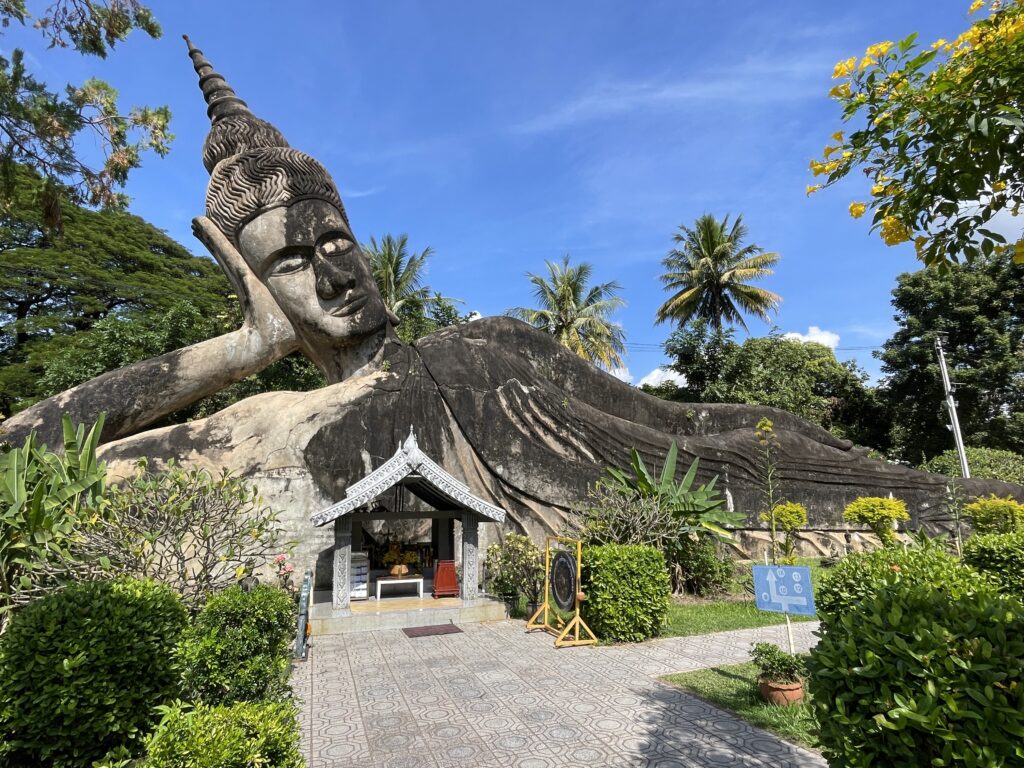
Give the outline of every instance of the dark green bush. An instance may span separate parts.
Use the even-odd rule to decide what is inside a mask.
[[[803,664],[800,658],[785,651],[773,643],[762,642],[752,645],[751,656],[752,660],[758,670],[758,680],[762,681],[783,684],[795,683],[801,680],[803,672]]]
[[[977,479],[994,479],[1024,485],[1024,456],[1010,451],[986,448],[968,447],[966,453],[971,476]],[[942,453],[921,465],[921,469],[953,477],[962,477],[958,453],[954,448]]]
[[[823,622],[827,623],[848,612],[859,602],[870,597],[882,586],[900,581],[941,584],[945,580],[959,577],[963,571],[972,572],[959,563],[956,558],[939,549],[916,549],[886,548],[867,553],[856,553],[846,556],[834,566],[823,572],[815,589],[816,610]]]
[[[590,546],[583,549],[582,575],[583,589],[587,596],[582,606],[583,618],[601,640],[637,642],[650,638],[660,632],[667,614],[670,591],[670,581],[663,554],[651,546],[610,544],[599,546]]]
[[[167,708],[161,722],[149,741],[146,768],[253,768],[257,766],[269,768],[300,768],[304,765],[300,751],[300,738],[293,705],[289,702],[273,703],[239,703],[229,707],[211,707],[200,705],[192,710],[180,705]]]
[[[177,672],[173,665],[173,649],[187,623],[187,612],[180,599],[167,585],[121,578],[113,581],[75,583],[32,602],[16,613],[6,633],[0,637],[0,766],[48,765],[57,768],[87,766],[121,746],[137,754],[148,731],[157,719],[154,708],[175,698],[179,693]]]
[[[296,628],[297,609],[293,599],[286,591],[267,585],[260,585],[248,593],[236,585],[210,599],[183,637],[177,653],[182,672],[183,692],[188,699],[212,705],[280,699],[288,695],[289,652]]]
[[[825,628],[809,659],[810,689],[820,728],[820,741],[829,765],[856,768],[872,766],[1006,766],[1024,764],[1024,609],[1018,599],[1002,595],[968,567],[949,571],[943,580],[903,580],[874,582],[877,593],[840,612]]]
[[[697,596],[708,597],[721,594],[726,591],[733,572],[733,566],[731,561],[720,556],[714,539],[710,536],[703,535],[695,540],[688,537],[682,537],[675,546],[673,560],[680,571],[678,578],[687,591]]]
[[[966,542],[963,551],[963,558],[966,563],[986,574],[997,583],[1001,591],[1024,598],[1024,532],[1016,533],[975,535]]]

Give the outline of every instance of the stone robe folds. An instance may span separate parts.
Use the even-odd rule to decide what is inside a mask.
[[[906,501],[915,525],[941,518],[947,478],[875,460],[825,431],[781,410],[740,405],[671,403],[647,395],[580,360],[545,335],[516,320],[495,316],[437,332],[411,346],[388,340],[383,369],[310,392],[274,392],[251,397],[203,420],[150,431],[108,444],[100,451],[115,476],[131,474],[135,460],[146,456],[157,466],[169,459],[218,471],[223,466],[255,483],[268,505],[280,512],[289,536],[299,541],[299,562],[324,564],[332,533],[311,527],[309,516],[343,497],[345,489],[385,461],[413,427],[422,449],[475,493],[507,510],[509,524],[537,536],[559,531],[568,508],[585,500],[588,487],[611,465],[627,466],[630,447],[636,447],[649,466],[661,464],[672,440],[679,444],[681,468],[699,456],[701,481],[719,475],[719,487],[754,528],[760,501],[754,428],[761,417],[771,418],[779,441],[779,468],[783,496],[808,506],[812,528],[842,527],[841,509],[858,496],[891,494]],[[1020,496],[1021,488],[1000,482],[971,480],[964,484],[967,495],[994,492]]]

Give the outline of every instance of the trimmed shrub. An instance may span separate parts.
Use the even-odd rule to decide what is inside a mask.
[[[1024,610],[1019,600],[1002,595],[969,568],[950,571],[945,580],[901,580],[876,584],[878,591],[831,619],[809,659],[809,686],[820,727],[821,747],[830,765],[857,768],[872,766],[1018,766],[1024,758]]]
[[[201,705],[192,710],[180,705],[166,708],[163,719],[149,741],[146,768],[251,768],[256,765],[271,768],[300,768],[304,765],[300,750],[300,737],[293,705],[289,702],[275,703],[241,703],[228,707],[210,707]]]
[[[963,550],[963,561],[987,575],[998,584],[1001,591],[1024,598],[1024,531],[1015,533],[976,535],[970,538],[966,543]]]
[[[290,668],[289,651],[296,629],[297,608],[292,596],[280,589],[266,584],[247,592],[236,586],[213,597],[197,616],[193,625],[185,632],[176,655],[182,670],[183,692],[187,698],[210,705],[229,704],[242,701],[254,702],[281,699],[289,695],[288,677]]]
[[[966,452],[971,476],[976,479],[994,479],[1024,485],[1024,455],[1005,450],[973,447],[967,447]],[[921,469],[957,478],[962,476],[958,454],[955,449],[950,449],[922,464]]]
[[[777,503],[769,512],[762,513],[759,518],[763,522],[776,529],[780,529],[786,533],[782,546],[783,554],[782,562],[786,564],[796,564],[796,533],[808,524],[808,511],[804,505],[794,502],[784,502]],[[775,529],[772,532],[774,544]]]
[[[750,657],[758,670],[758,680],[773,683],[786,684],[800,682],[804,671],[802,660],[796,656],[785,651],[773,643],[761,642],[753,644]]]
[[[815,595],[816,611],[823,622],[827,624],[850,611],[860,602],[870,597],[881,587],[897,582],[928,583],[941,584],[947,581],[961,579],[964,572],[973,573],[951,555],[939,549],[916,549],[886,548],[867,553],[853,553],[843,558],[834,566],[824,571],[816,584]]]
[[[897,521],[909,520],[909,515],[905,502],[899,499],[876,497],[861,497],[852,502],[844,509],[843,516],[844,520],[865,525],[878,536],[884,546],[888,546],[896,542],[896,538],[893,523]]]
[[[648,545],[608,545],[586,547],[583,551],[582,574],[583,590],[588,595],[582,606],[583,618],[601,640],[631,642],[641,642],[659,633],[667,615],[670,590],[670,581],[663,553]]]
[[[688,537],[681,538],[675,548],[672,566],[679,568],[679,580],[684,588],[692,594],[703,597],[708,597],[720,594],[726,591],[733,572],[732,562],[720,556],[714,539],[705,534],[695,539]]]
[[[173,649],[187,623],[187,612],[178,596],[167,586],[147,581],[123,579],[112,581],[75,583],[30,603],[16,613],[6,633],[0,639],[0,766],[48,765],[57,768],[86,766],[122,746],[134,755],[141,750],[143,739],[157,719],[153,708],[174,699],[179,693],[177,672],[173,665]]]
[[[975,533],[1009,533],[1024,530],[1024,506],[1010,497],[1002,498],[993,496],[980,498],[965,506],[964,511],[970,520]]]

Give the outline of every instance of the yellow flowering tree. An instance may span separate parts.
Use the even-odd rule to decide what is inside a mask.
[[[868,200],[851,202],[849,210],[854,219],[872,211],[872,227],[889,246],[913,240],[919,259],[931,266],[1005,253],[1024,264],[1024,236],[1011,241],[989,227],[991,219],[1004,209],[1016,216],[1024,202],[1024,118],[1021,101],[1024,96],[1024,0],[975,0],[968,10],[971,14],[987,11],[954,41],[939,40],[922,50],[914,34],[897,43],[883,42],[870,46],[863,56],[838,62],[832,76],[838,82],[829,92],[843,107],[843,120],[852,127],[834,134],[821,159],[811,160],[811,172],[825,180],[808,188],[809,194],[834,184],[858,167],[873,181]]]

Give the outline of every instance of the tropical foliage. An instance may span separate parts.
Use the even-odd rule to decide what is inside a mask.
[[[60,229],[62,196],[72,202],[94,205],[123,205],[127,199],[117,191],[124,186],[129,172],[140,165],[140,154],[149,148],[164,156],[168,150],[170,113],[167,107],[118,109],[116,90],[102,80],[91,78],[80,84],[51,90],[27,70],[23,50],[16,48],[0,57],[0,202],[7,203],[14,193],[17,164],[26,164],[47,180],[37,204],[49,229]],[[155,38],[160,36],[160,28],[148,9],[137,0],[64,0],[43,4],[42,14],[32,17],[26,0],[8,0],[0,4],[0,24],[5,29],[13,23],[28,24],[41,32],[51,48],[71,48],[80,53],[104,58],[136,28]],[[80,149],[87,143],[98,148],[104,162],[97,168]]]
[[[673,237],[677,245],[662,262],[666,272],[661,277],[664,286],[672,295],[657,311],[657,323],[670,320],[682,325],[697,319],[704,320],[717,330],[725,324],[746,327],[743,314],[752,314],[766,321],[782,300],[777,294],[749,284],[774,274],[772,268],[780,259],[777,253],[766,252],[757,244],[743,244],[748,232],[739,215],[730,226],[728,214],[720,221],[710,214],[700,216],[692,228],[682,225]]]
[[[987,448],[967,447],[966,452],[971,478],[1000,480],[1024,486],[1024,455],[1009,451]],[[921,465],[921,469],[957,478],[962,476],[958,452],[950,448]]]
[[[872,497],[861,497],[848,504],[843,512],[843,519],[848,522],[858,523],[868,526],[872,532],[876,534],[884,546],[890,546],[896,543],[897,538],[893,525],[898,522],[908,520],[909,516],[906,504],[903,500],[894,498]]]
[[[841,104],[843,119],[852,129],[835,133],[821,160],[812,160],[810,169],[830,187],[856,168],[862,168],[873,182],[869,200],[852,202],[849,212],[856,218],[873,210],[872,225],[888,246],[913,240],[919,258],[930,266],[1007,252],[1019,263],[1024,263],[1024,239],[1007,245],[1004,237],[991,228],[991,221],[1001,210],[1016,214],[1024,200],[1024,161],[1019,150],[1020,133],[1024,125],[1018,99],[1024,85],[1024,4],[1016,0],[995,2],[973,1],[971,14],[989,6],[992,11],[951,41],[939,40],[922,49],[914,34],[896,43],[887,41],[871,45],[860,59],[855,56],[837,64],[832,76],[839,81],[829,93]]]
[[[617,296],[621,286],[615,281],[591,286],[592,268],[587,262],[572,266],[567,254],[560,263],[547,262],[548,276],[526,273],[532,283],[539,308],[518,307],[509,310],[507,314],[522,320],[551,335],[562,345],[580,357],[608,369],[623,366],[624,336],[622,327],[610,320],[610,315],[625,304],[624,300]]]
[[[0,455],[0,632],[6,627],[10,611],[40,588],[47,569],[63,563],[70,557],[69,550],[82,519],[94,515],[103,493],[106,470],[105,464],[96,460],[96,448],[102,428],[102,418],[86,433],[84,426],[74,427],[66,416],[63,423],[64,444],[62,453],[53,452],[37,442],[34,434],[30,435],[25,444]]]

